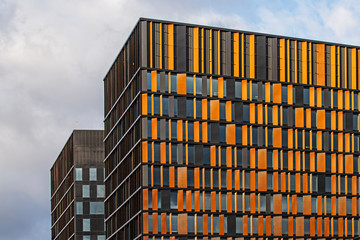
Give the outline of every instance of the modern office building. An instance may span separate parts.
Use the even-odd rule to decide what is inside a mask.
[[[52,235],[51,239],[56,240],[105,240],[104,217],[104,199],[105,195],[104,178],[104,149],[103,138],[104,134],[103,130],[74,130],[55,162],[51,169],[51,229]]]
[[[360,79],[360,48],[355,46],[211,27],[149,19],[140,19],[105,77],[105,184],[106,188],[105,213],[107,240],[124,239],[163,240],[260,239],[359,239],[360,198],[359,193],[359,101]]]

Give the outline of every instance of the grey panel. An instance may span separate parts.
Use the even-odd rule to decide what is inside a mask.
[[[242,167],[245,168],[249,167],[247,163],[248,153],[248,152],[247,148],[242,148]]]
[[[317,55],[316,48],[316,44],[312,44],[311,47],[312,45],[312,80],[313,85],[316,85],[317,83],[317,62],[316,53]]]
[[[142,84],[141,89],[143,91],[147,91],[147,72],[146,70],[142,70],[141,73],[141,80]]]
[[[147,60],[148,53],[147,55],[147,38],[148,40],[147,33],[147,23],[146,21],[142,21],[140,24],[140,30],[141,34],[140,38],[141,44],[140,43],[141,52],[140,56],[141,55],[140,65],[145,67],[149,66],[147,64],[148,61]]]
[[[235,80],[233,79],[226,79],[226,98],[229,99],[234,99],[235,97]]]
[[[147,165],[143,165],[142,168],[142,186],[148,186],[148,167]]]
[[[264,36],[256,36],[256,70],[255,75],[257,79],[262,79],[260,80],[266,79],[266,74],[267,70],[266,63],[266,37]]]
[[[329,151],[330,145],[330,141],[329,132],[324,132],[324,136],[323,134],[324,140],[324,151]]]
[[[263,97],[263,89],[262,84],[263,86],[262,82],[259,82],[257,83],[258,87],[257,85],[258,89],[258,101],[263,101],[264,100]]]
[[[347,87],[350,88],[351,88],[352,76],[352,67],[351,54],[351,50],[349,47],[347,50]]]
[[[331,85],[331,53],[330,46],[326,45],[325,50],[325,63],[326,79],[326,85],[329,86]]]
[[[303,104],[303,86],[295,86],[295,105],[302,106]]]
[[[153,23],[153,27],[155,31],[154,32],[154,50],[155,50],[153,54],[154,54],[155,61],[154,64],[155,67],[158,68],[160,67],[160,24],[158,23]]]
[[[174,117],[174,96],[169,96],[169,117]]]
[[[162,140],[166,140],[166,128],[165,119],[160,119],[160,139]]]
[[[272,53],[273,59],[272,57],[273,64],[272,62],[273,70],[273,74],[272,79],[274,80],[278,80],[278,58],[279,60],[278,51],[278,40],[277,38],[273,38],[272,40],[273,44]]]
[[[160,92],[165,92],[165,72],[160,72]]]
[[[324,174],[320,174],[319,176],[318,174],[318,189],[317,189],[319,194],[325,193],[325,176]]]
[[[268,72],[269,80],[274,80],[272,79],[273,75],[273,70],[274,72],[273,65],[273,53],[272,55],[273,51],[272,52],[273,44],[273,40],[272,38],[268,38],[268,47],[267,45],[268,50],[268,54],[267,58],[268,64],[267,68]]]
[[[297,45],[298,43],[298,52],[297,56],[298,60],[298,82],[301,83],[302,81],[302,74],[307,74],[302,72],[302,42],[298,42]]]
[[[290,127],[294,125],[294,116],[293,109],[292,107],[288,107],[288,126],[290,126]]]
[[[207,96],[207,78],[206,76],[202,76],[202,96]]]
[[[295,60],[295,41],[291,40],[290,41],[290,70],[289,68],[290,74],[290,82],[295,83],[295,63],[296,65]]]
[[[178,97],[178,116],[181,117],[186,117],[186,97]]]
[[[177,144],[177,160],[178,164],[183,164],[183,144]]]
[[[195,145],[195,165],[202,165],[203,163],[203,145]]]
[[[166,210],[164,211],[170,210],[170,190],[161,190],[161,210]]]
[[[245,77],[249,78],[249,62],[250,46],[250,42],[249,35],[245,35]]]
[[[323,92],[323,96],[324,102],[323,104],[325,108],[330,107],[329,104],[329,89],[324,89]]]
[[[213,59],[212,63],[213,61],[212,67],[213,65],[213,74],[219,74],[218,63],[218,31],[213,31]]]
[[[266,213],[269,214],[271,213],[271,195],[270,194],[266,194]]]
[[[343,117],[345,117],[344,121],[345,119],[345,130],[348,131],[352,131],[353,129],[353,116],[352,112],[348,112],[344,113],[345,116]]]
[[[176,70],[181,71],[186,71],[186,26],[177,26],[179,25],[175,26],[176,37],[175,38],[175,62]]]
[[[188,53],[188,71],[192,72],[194,71],[193,66],[194,65],[193,60],[194,49],[193,48],[193,28],[188,28],[187,38],[188,44],[188,49],[187,47]]]
[[[227,218],[227,234],[230,235],[235,235],[236,233],[236,215],[228,215]]]
[[[148,138],[148,127],[147,120],[148,120],[146,117],[141,119],[141,123],[142,127],[141,128],[142,134],[142,138],[146,138],[144,139]]]
[[[226,32],[225,35],[225,42],[226,56],[225,60],[226,60],[225,64],[226,64],[225,74],[228,75],[232,75],[232,49],[231,32]]]
[[[219,123],[210,123],[211,129],[211,142],[215,143],[219,143]]]
[[[163,59],[162,64],[164,69],[168,69],[168,26],[167,24],[163,24],[163,35],[162,33],[163,39],[162,38],[163,44],[162,50],[163,55]]]
[[[212,30],[205,30],[205,47],[204,51],[205,55],[205,62],[204,67],[205,65],[205,71],[206,73],[210,73],[210,51],[209,53],[210,46],[209,48],[210,44],[209,35],[211,34],[208,32]]]
[[[341,79],[340,80],[341,84],[341,88],[345,88],[345,51],[344,47],[340,47],[340,60],[341,64],[340,71],[341,71],[340,75]]]
[[[243,120],[243,103],[241,102],[235,102],[235,121],[238,122],[242,122]]]
[[[262,146],[264,145],[264,141],[263,136],[264,132],[263,127],[258,127],[258,134],[257,132],[258,136],[258,146]]]

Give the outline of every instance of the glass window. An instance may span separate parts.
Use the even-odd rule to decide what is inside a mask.
[[[196,94],[202,94],[202,78],[196,77]]]
[[[82,215],[83,213],[83,202],[76,202],[76,214],[78,215]]]
[[[89,180],[92,181],[96,181],[97,179],[97,169],[95,168],[90,168],[89,171]]]
[[[242,88],[241,84],[243,83],[236,81],[235,84],[235,98],[241,98],[242,94]]]
[[[90,240],[91,239],[89,235],[84,235],[83,238],[83,240]]]
[[[257,83],[252,83],[252,100],[257,100],[258,98],[258,87]]]
[[[197,119],[201,119],[202,117],[202,101],[200,100],[196,100],[196,117]]]
[[[162,99],[163,103],[163,110],[162,108],[163,112],[163,115],[166,115],[167,117],[168,113],[168,98],[167,97],[163,97]]]
[[[147,90],[151,91],[151,72],[147,72]]]
[[[220,120],[226,120],[226,103],[224,102],[220,102]]]
[[[76,181],[82,181],[82,168],[75,168]]]
[[[217,97],[218,95],[218,80],[216,79],[212,79],[212,95],[213,97]]]
[[[193,117],[194,111],[194,106],[193,106],[194,104],[193,99],[187,99],[186,102],[186,113],[187,117]]]
[[[103,185],[97,185],[97,197],[98,197],[102,198],[105,197],[105,186]]]
[[[193,76],[188,76],[186,77],[187,81],[186,86],[187,90],[187,94],[193,94],[194,92]]]
[[[90,231],[90,219],[83,219],[83,231]]]
[[[98,235],[97,238],[97,240],[105,240],[106,239],[105,235]]]
[[[171,92],[177,92],[177,76],[173,74],[171,76]]]
[[[86,198],[90,197],[90,186],[88,185],[83,185],[82,190],[83,198]]]
[[[104,202],[90,202],[90,214],[104,214]]]
[[[158,96],[154,96],[154,114],[156,115],[160,115],[160,97]]]

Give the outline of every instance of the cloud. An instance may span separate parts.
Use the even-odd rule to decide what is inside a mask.
[[[359,7],[357,1],[285,1],[242,1],[229,1],[228,7],[218,1],[198,1],[184,0],[180,2],[160,0],[149,1],[141,0],[128,1],[124,0],[81,0],[77,1],[63,0],[44,1],[40,0],[2,0],[0,4],[0,110],[0,170],[0,240],[41,239],[48,239],[50,235],[50,203],[49,170],[73,129],[99,129],[103,127],[103,84],[102,80],[139,17],[146,17],[264,32],[330,41],[345,42],[359,45],[359,36],[356,31],[359,27]]]

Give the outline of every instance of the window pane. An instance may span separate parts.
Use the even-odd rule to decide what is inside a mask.
[[[90,214],[104,214],[104,203],[102,202],[90,202]]]
[[[83,194],[83,198],[87,198],[90,197],[90,186],[88,185],[83,185],[83,190],[82,188],[83,192],[82,190]]]
[[[105,189],[104,185],[97,185],[97,197],[105,197]]]
[[[83,214],[83,202],[76,202],[76,214],[79,215]]]
[[[82,168],[75,168],[75,173],[77,182],[78,181],[82,181]]]
[[[91,239],[90,236],[83,236],[83,240],[90,240]]]
[[[97,240],[105,240],[106,239],[105,235],[98,235],[97,238]]]
[[[83,219],[83,231],[90,231],[90,219]]]
[[[97,169],[95,168],[90,168],[89,171],[89,180],[92,181],[96,181],[97,179]]]

